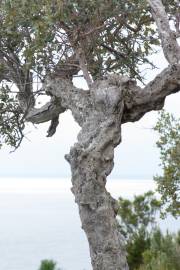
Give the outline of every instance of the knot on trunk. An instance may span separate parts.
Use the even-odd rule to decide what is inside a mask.
[[[128,98],[129,100],[129,93],[130,93],[137,87],[136,85],[136,81],[135,81],[130,78],[126,76],[122,76],[115,74],[111,75],[106,79],[99,81],[95,82],[91,90],[91,93],[94,101],[94,105],[96,110],[101,113],[102,112],[106,115],[111,113],[115,113],[117,109],[118,108],[122,107],[124,103]]]

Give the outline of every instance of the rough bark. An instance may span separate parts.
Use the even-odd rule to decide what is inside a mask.
[[[123,115],[122,119],[122,123],[138,121],[144,114],[150,111],[154,110],[158,110],[162,109],[164,105],[165,99],[168,95],[178,92],[180,89],[180,65],[176,64],[170,66],[162,71],[161,73],[157,75],[155,79],[147,84],[143,89],[135,85],[130,85],[126,86],[125,95],[125,106]]]
[[[92,104],[91,113],[82,124],[82,129],[78,136],[78,142],[71,149],[70,154],[65,157],[70,162],[72,173],[72,191],[74,194],[77,205],[78,204],[82,227],[86,233],[89,243],[92,266],[94,270],[123,270],[128,269],[123,239],[119,232],[116,217],[118,207],[116,202],[107,191],[105,187],[106,183],[106,178],[110,173],[113,167],[114,147],[121,142],[121,120],[124,106],[122,93],[122,89],[110,84],[101,82],[91,89]]]

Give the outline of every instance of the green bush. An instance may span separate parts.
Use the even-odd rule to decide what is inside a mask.
[[[150,247],[150,238],[147,232],[143,229],[133,235],[127,242],[126,248],[127,252],[127,259],[130,270],[137,269],[143,262],[143,255],[146,250]]]
[[[42,259],[41,264],[38,270],[56,270],[56,262],[55,262],[52,260],[43,260]]]
[[[174,234],[166,233],[164,236],[161,231],[157,228],[156,223],[156,215],[159,215],[161,210],[161,201],[157,200],[152,192],[148,192],[142,195],[135,196],[133,200],[131,201],[127,199],[119,198],[119,213],[120,225],[119,225],[121,233],[124,235],[126,241],[127,259],[130,270],[180,270],[180,232]]]
[[[163,235],[161,231],[158,229],[153,232],[152,232],[150,240],[150,246],[143,254],[143,264],[137,269],[140,270],[179,270],[180,268],[180,252],[179,235],[180,233],[176,234],[177,235],[173,234],[166,233],[166,235]]]

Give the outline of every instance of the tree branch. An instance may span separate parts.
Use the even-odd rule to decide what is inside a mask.
[[[47,133],[47,137],[51,137],[55,134],[57,126],[58,126],[59,122],[59,115],[55,117],[51,120],[51,125],[50,125],[48,130]]]
[[[19,101],[19,104],[23,112],[26,113],[29,109],[33,107],[35,103],[35,100],[33,94],[33,75],[29,67],[26,63],[22,65],[17,55],[9,49],[8,53],[5,52],[0,49],[0,83],[3,79],[4,80],[12,82],[16,85],[19,90],[19,92],[17,96]]]
[[[70,79],[63,79],[58,77],[52,78],[48,77],[44,83],[43,88],[47,95],[52,96],[51,100],[44,105],[40,108],[33,108],[29,111],[25,117],[27,121],[37,124],[43,123],[52,120],[48,131],[47,137],[53,136],[56,131],[57,126],[59,122],[58,119],[60,114],[64,112],[68,109],[70,109],[75,119],[81,127],[85,121],[87,117],[91,112],[91,108],[92,100],[90,100],[90,95],[89,91],[85,91],[81,89],[74,87]]]
[[[122,123],[138,121],[146,112],[153,110],[159,110],[163,107],[166,96],[180,91],[180,65],[176,64],[171,66],[170,66],[164,70],[152,81],[143,89],[137,86],[135,86],[128,90],[125,95],[125,106],[124,113],[122,119]]]
[[[84,78],[86,81],[89,88],[91,88],[93,81],[89,73],[87,66],[86,59],[83,49],[80,47],[81,48],[77,49],[77,57],[79,61],[80,67],[83,73]]]
[[[177,42],[176,38],[176,34],[172,31],[171,31],[167,15],[164,7],[161,0],[147,0],[151,7],[151,11],[154,19],[156,23],[161,41],[164,54],[169,64],[173,64],[180,63],[180,48]]]
[[[85,90],[78,88],[75,87],[69,79],[63,79],[58,77],[52,78],[48,77],[43,86],[46,92],[46,93],[59,99],[62,107],[71,110],[72,113],[75,119],[81,127],[85,120],[86,122],[86,117],[91,113],[92,101],[90,94],[90,91]]]
[[[59,99],[57,102],[57,99],[53,98],[52,98],[50,102],[48,102],[40,108],[34,108],[29,111],[26,117],[26,120],[34,124],[38,124],[46,122],[51,120],[57,117],[61,113],[62,113],[67,109],[63,107],[62,108],[60,101],[59,103]]]

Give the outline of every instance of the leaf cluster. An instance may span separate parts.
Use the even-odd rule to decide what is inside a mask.
[[[150,237],[149,232],[150,228],[154,227],[156,223],[155,221],[156,215],[160,210],[161,206],[161,201],[157,200],[152,191],[150,191],[142,195],[134,196],[134,199],[132,200],[125,199],[121,197],[119,199],[119,207],[118,216],[120,219],[119,227],[121,232],[124,236],[126,240],[126,245],[128,265],[129,265],[130,269],[135,269],[143,263],[143,254],[150,246]]]
[[[77,1],[63,1],[64,22],[68,34],[73,42],[75,47],[81,46],[85,53],[89,71],[95,79],[113,72],[123,73],[135,78],[140,78],[138,66],[144,63],[150,63],[147,56],[154,51],[154,45],[159,45],[159,40],[158,38],[152,22],[152,18],[147,6],[147,2],[143,0],[123,1],[119,1],[115,0],[111,1],[104,0],[92,1]]]
[[[158,132],[159,138],[157,142],[157,146],[160,151],[160,157],[161,163],[160,165],[162,169],[162,175],[154,177],[158,187],[158,192],[162,195],[162,200],[165,206],[167,211],[171,213],[175,216],[178,216],[180,213],[180,119],[175,119],[174,116],[164,111],[163,110],[160,114],[158,121],[154,129]]]
[[[179,270],[180,268],[180,252],[179,237],[179,233],[177,234],[171,234],[167,232],[164,236],[161,231],[159,229],[155,229],[157,230],[153,231],[150,237],[150,245],[148,249],[143,253],[143,264],[137,269],[140,270]]]
[[[44,1],[10,0],[1,1],[0,10],[0,48],[2,52],[2,56],[6,58],[12,54],[19,60],[19,64],[21,65],[25,63],[28,69],[32,69],[38,73],[39,75],[43,75],[45,71],[51,69],[59,57],[61,56],[63,43],[67,41],[58,40],[58,32],[56,31],[56,27],[51,19],[50,13],[51,11],[51,1]]]
[[[127,259],[130,270],[176,270],[180,269],[180,231],[176,234],[171,234],[167,232],[164,236],[157,226],[155,221],[159,215],[161,210],[162,204],[159,200],[158,201],[151,191],[142,195],[136,196],[131,200],[120,198],[119,201],[119,206],[120,228],[121,232],[125,237],[126,241]]]
[[[44,259],[46,260],[42,260],[41,263],[41,264],[38,270],[62,270],[59,268],[57,268],[57,263],[55,261],[51,260],[50,260]]]
[[[157,200],[154,195],[153,191],[149,191],[142,195],[134,196],[134,200],[130,201],[130,200],[122,198],[121,196],[119,199],[119,209],[118,214],[120,218],[121,222],[120,221],[121,230],[124,236],[128,239],[130,239],[132,234],[133,235],[135,232],[139,232],[142,228],[145,228],[149,226],[153,226],[155,224],[156,214],[160,210],[161,206],[161,201]]]
[[[20,143],[22,141],[24,134],[23,136],[24,123],[22,117],[22,113],[19,107],[19,105],[17,101],[10,92],[10,90],[7,86],[3,87],[3,85],[0,89],[0,148],[4,143],[13,147],[13,148],[17,148]]]

